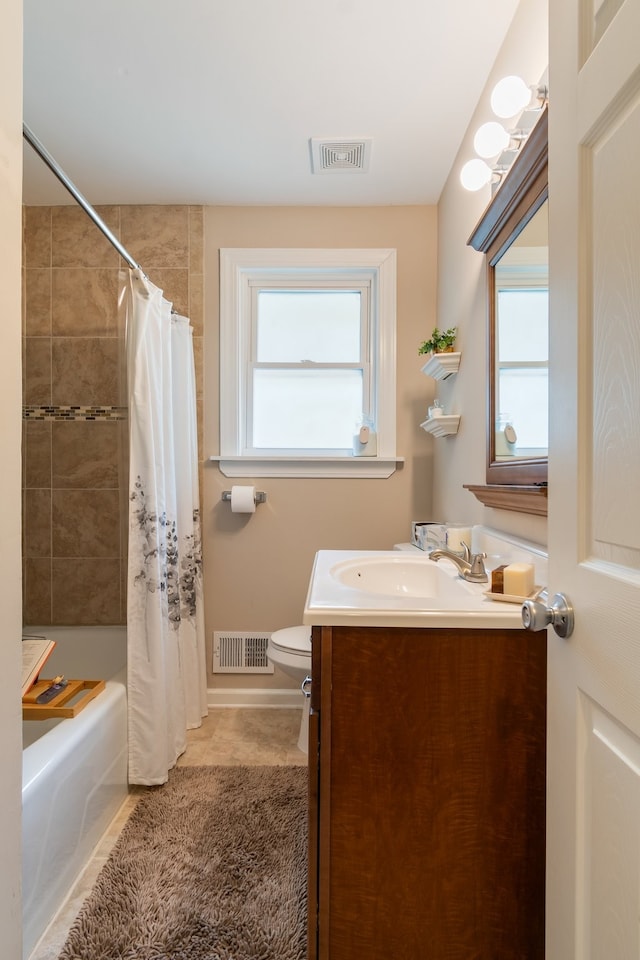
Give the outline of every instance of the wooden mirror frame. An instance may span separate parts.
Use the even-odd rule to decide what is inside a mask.
[[[547,479],[548,457],[500,461],[495,458],[495,362],[496,340],[495,265],[548,197],[548,112],[545,108],[500,187],[473,231],[467,244],[486,255],[488,308],[487,312],[488,334],[487,383],[487,445],[486,486],[464,485],[483,503],[488,506],[542,515],[547,515]]]

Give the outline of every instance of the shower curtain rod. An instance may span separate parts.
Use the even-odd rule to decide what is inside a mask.
[[[83,209],[118,252],[123,259],[134,269],[142,269],[104,222],[93,207],[87,201],[51,155],[26,124],[23,123],[23,137],[40,157]]]

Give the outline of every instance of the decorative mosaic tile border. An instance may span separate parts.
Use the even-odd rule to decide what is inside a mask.
[[[49,405],[37,406],[23,406],[23,420],[45,421],[49,420],[64,421],[91,421],[96,420],[119,421],[127,420],[128,416],[127,407],[117,406],[59,406]]]

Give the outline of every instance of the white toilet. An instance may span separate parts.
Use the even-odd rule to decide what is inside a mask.
[[[267,646],[267,658],[299,682],[300,688],[305,678],[311,676],[311,626],[295,626],[278,630],[272,633]],[[299,750],[308,753],[308,731],[310,698],[300,691],[304,700],[302,717],[298,741]]]

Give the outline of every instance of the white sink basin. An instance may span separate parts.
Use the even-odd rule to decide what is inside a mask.
[[[492,601],[486,595],[488,583],[475,584],[461,579],[454,563],[444,558],[437,562],[430,560],[426,554],[414,555],[398,551],[330,551],[321,550],[316,555],[303,615],[303,623],[311,625],[335,625],[400,626],[441,628],[458,627],[522,627],[519,605]]]
[[[364,554],[337,563],[329,569],[329,575],[345,586],[367,593],[412,598],[448,598],[452,601],[462,593],[474,593],[470,583],[458,577],[456,573],[452,576],[450,563],[441,565],[424,557],[405,556],[397,554],[368,555]]]

